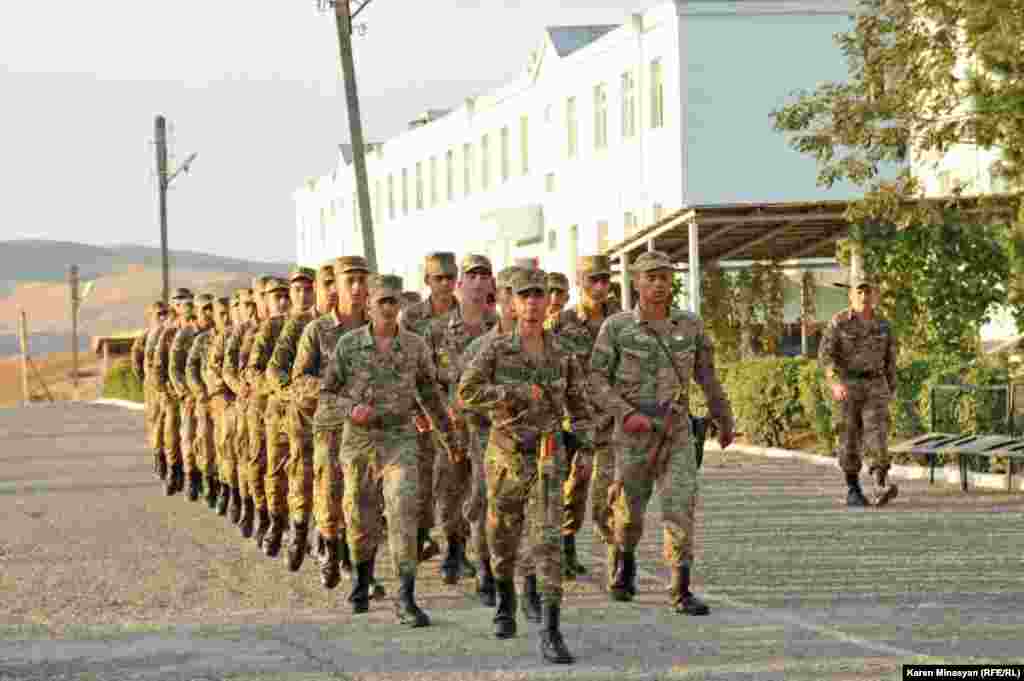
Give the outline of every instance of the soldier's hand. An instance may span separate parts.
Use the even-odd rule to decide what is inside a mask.
[[[417,414],[414,419],[416,428],[418,432],[423,433],[428,432],[432,430],[431,424],[429,420],[426,416],[422,414]]]
[[[718,442],[722,450],[725,450],[734,440],[734,434],[732,430],[723,430],[719,432],[718,438]]]
[[[448,452],[449,462],[453,464],[458,464],[462,462],[466,459],[466,451],[459,445],[453,443],[448,446]]]
[[[834,383],[831,387],[831,392],[834,400],[838,402],[844,402],[848,397],[848,389],[843,383]]]
[[[623,423],[623,430],[628,433],[635,434],[649,432],[652,430],[651,420],[642,414],[635,412],[627,417]]]
[[[359,404],[352,409],[351,418],[354,424],[362,426],[368,426],[375,416],[375,413],[373,408],[367,405]]]

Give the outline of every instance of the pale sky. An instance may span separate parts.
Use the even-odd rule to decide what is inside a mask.
[[[262,260],[293,260],[295,253],[293,192],[306,177],[327,174],[334,168],[336,144],[349,140],[332,14],[317,14],[314,0],[175,0],[98,0],[62,3],[3,0],[0,13],[0,239],[39,238],[106,244],[135,243],[159,246],[153,139],[153,116],[162,112],[171,123],[170,152],[181,161],[191,152],[200,153],[190,175],[180,176],[169,197],[169,247]],[[485,91],[511,79],[523,68],[545,25],[621,23],[630,13],[659,4],[658,0],[430,0],[373,0],[357,20],[369,23],[369,34],[356,39],[356,64],[366,138],[377,141],[396,135],[422,109],[456,105],[465,95]]]

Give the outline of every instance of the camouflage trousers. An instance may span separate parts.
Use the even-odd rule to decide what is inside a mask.
[[[198,469],[196,457],[196,431],[197,427],[195,405],[194,400],[181,399],[179,403],[180,417],[180,436],[181,448],[184,471],[187,474]]]
[[[195,417],[196,427],[194,448],[195,452],[197,469],[205,476],[218,475],[212,410],[209,401],[197,401],[195,408]]]
[[[592,463],[592,468],[588,476],[579,475],[577,467],[572,465],[564,486],[564,504],[562,530],[562,535],[575,535],[580,529],[584,521],[589,493],[592,520],[594,527],[602,541],[609,545],[615,543],[611,529],[612,514],[607,502],[607,495],[614,476],[614,462],[609,444],[595,447]]]
[[[437,454],[437,448],[434,441],[434,435],[432,431],[418,432],[416,436],[418,471],[418,501],[418,520],[419,528],[429,530],[434,527],[434,498],[433,494],[434,470]]]
[[[162,424],[163,412],[163,402],[162,395],[154,386],[147,384],[144,388],[144,414],[148,447],[155,452],[163,452],[164,446],[164,436]]]
[[[469,429],[468,455],[471,469],[471,479],[469,483],[469,491],[463,507],[463,516],[470,529],[470,541],[479,560],[490,560],[490,552],[486,531],[487,483],[485,457],[490,431],[489,425],[477,425],[470,422]]]
[[[693,548],[698,487],[696,455],[688,422],[675,415],[679,426],[661,448],[661,457],[669,456],[668,463],[658,475],[653,474],[648,461],[651,445],[663,436],[661,432],[629,434],[617,429],[612,443],[621,458],[621,471],[624,484],[612,507],[615,543],[621,550],[634,551],[643,535],[646,509],[656,487],[660,498],[664,538],[664,559],[669,566],[676,566],[683,560],[693,558]]]
[[[335,539],[345,528],[345,519],[343,509],[343,497],[345,489],[342,464],[340,458],[340,446],[343,434],[342,428],[315,430],[313,438],[313,462],[314,514],[319,532],[325,539]]]
[[[472,474],[472,464],[469,458],[457,463],[452,463],[444,446],[435,441],[436,463],[434,473],[435,487],[433,496],[437,505],[437,512],[444,535],[464,541],[469,538],[471,530],[463,514],[463,508],[469,494]]]
[[[239,484],[235,443],[236,419],[232,401],[226,396],[222,394],[211,398],[210,405],[213,423],[218,478],[222,483],[235,489],[239,489]]]
[[[313,512],[313,470],[314,448],[313,440],[309,429],[298,425],[290,418],[289,437],[289,458],[286,470],[288,485],[288,497],[287,504],[291,519],[295,522],[308,523]]]
[[[238,486],[242,498],[249,498],[253,496],[252,487],[249,477],[248,463],[249,457],[248,410],[248,401],[236,400],[230,409],[231,416],[228,420],[234,424],[233,437]]]
[[[248,444],[248,456],[245,466],[251,494],[257,509],[267,508],[267,499],[265,487],[265,479],[267,464],[266,421],[265,414],[267,402],[265,397],[255,397],[249,400],[246,413]]]
[[[168,466],[182,463],[181,431],[181,418],[180,403],[176,395],[172,395],[168,392],[163,392],[160,397],[160,429],[162,433],[163,447],[167,460]]]
[[[535,452],[519,453],[504,450],[491,438],[485,456],[487,491],[487,540],[490,548],[492,569],[497,579],[513,579],[517,571],[517,559],[525,525],[527,533],[527,549],[519,563],[518,572],[523,575],[537,574],[541,596],[545,602],[557,604],[562,601],[562,563],[561,526],[563,506],[562,490],[566,475],[565,451],[559,443],[550,457],[541,460]]]
[[[382,493],[386,518],[388,542],[393,566],[398,574],[415,574],[418,562],[417,533],[420,515],[418,487],[420,466],[417,439],[412,426],[384,429],[370,429],[346,423],[343,431],[340,451],[345,483],[343,502],[348,542],[353,563],[362,563],[374,557],[382,534],[381,497]]]
[[[287,404],[273,397],[268,402],[265,420],[266,430],[266,461],[264,486],[269,514],[284,516],[288,514],[288,478],[286,469],[290,452],[286,414]]]
[[[842,402],[833,402],[832,417],[833,431],[837,437],[839,466],[846,473],[860,473],[863,457],[871,460],[869,471],[877,469],[888,470],[892,459],[887,449],[890,418],[889,411],[890,392],[885,378],[867,380],[852,380],[847,383],[848,397]]]

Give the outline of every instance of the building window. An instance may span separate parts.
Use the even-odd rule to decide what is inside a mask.
[[[529,121],[527,116],[520,116],[520,144],[521,166],[521,174],[525,176],[529,173]]]
[[[437,160],[436,156],[431,156],[429,162],[429,179],[430,201],[430,206],[432,207],[436,206],[438,202],[437,183]]]
[[[393,174],[389,174],[387,179],[388,199],[388,210],[389,220],[394,220],[396,216],[395,205],[394,182],[394,178]]]
[[[627,71],[622,74],[621,81],[622,113],[621,111],[622,127],[622,137],[625,139],[633,138],[635,134],[635,111],[636,107],[635,92],[635,80],[632,72]]]
[[[464,196],[470,196],[472,191],[473,149],[472,144],[464,144],[463,147],[464,185]]]
[[[597,224],[597,230],[598,252],[601,253],[607,249],[609,245],[608,241],[609,233],[609,223],[606,221],[599,221]]]
[[[403,168],[401,172],[401,206],[403,215],[408,215],[409,211],[409,203],[408,170],[407,168]]]
[[[418,162],[415,164],[416,174],[415,180],[416,184],[416,209],[421,211],[424,207],[424,187],[422,162]]]
[[[576,101],[575,97],[569,97],[566,102],[566,121],[567,143],[567,154],[568,158],[575,158],[577,154],[577,136],[578,130],[576,114]]]
[[[509,142],[510,134],[509,128],[506,126],[501,129],[500,136],[500,164],[501,180],[503,183],[508,181],[510,176]]]
[[[607,90],[606,85],[602,83],[594,87],[594,145],[595,149],[600,150],[607,148]]]
[[[455,200],[455,185],[454,181],[455,173],[455,153],[453,149],[449,149],[446,153],[446,193],[447,201],[451,202]]]
[[[490,163],[489,134],[484,134],[481,139],[481,178],[480,180],[481,190],[488,190],[490,183]]]
[[[555,251],[557,247],[557,231],[553,230],[549,230],[548,237],[548,245],[549,251]]]
[[[637,222],[635,214],[630,211],[624,212],[624,236],[631,236],[637,229]]]
[[[664,98],[663,75],[662,63],[660,59],[656,59],[650,63],[650,83],[651,105],[650,128],[661,128],[664,123]]]
[[[554,173],[549,173],[545,175],[545,191],[548,193],[554,193],[556,186],[556,177]]]

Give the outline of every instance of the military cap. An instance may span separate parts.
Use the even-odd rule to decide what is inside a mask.
[[[193,300],[193,295],[189,289],[185,288],[177,288],[173,296],[172,300],[176,302],[180,301],[189,300]]]
[[[403,290],[403,281],[401,277],[391,274],[386,275],[376,274],[370,277],[369,284],[369,292],[371,301],[376,301],[382,298],[392,297],[400,301]]]
[[[580,256],[577,261],[577,271],[587,276],[606,275],[611,275],[611,265],[608,256],[600,255],[593,255],[589,256]]]
[[[484,269],[489,273],[493,271],[492,263],[486,256],[478,254],[468,254],[463,257],[461,264],[461,270],[464,274],[476,269]]]
[[[410,303],[416,303],[422,301],[422,297],[418,292],[414,291],[404,291],[402,294],[402,298],[406,301]]]
[[[253,278],[251,284],[251,290],[256,292],[258,294],[263,292],[269,280],[273,278],[273,276],[268,274],[262,274]]]
[[[519,258],[514,258],[513,265],[525,270],[533,270],[538,268],[536,259],[531,257],[523,257]]]
[[[841,283],[837,282],[835,285],[839,287],[857,289],[866,287],[867,288],[877,288],[878,284],[876,278],[869,274],[862,272],[850,277],[850,283]]]
[[[239,303],[241,304],[250,303],[254,302],[253,298],[253,294],[251,289],[240,289],[236,291]]]
[[[334,260],[334,264],[335,274],[342,274],[350,272],[358,272],[369,273],[370,269],[367,260],[362,256],[340,256]]]
[[[289,273],[289,283],[305,279],[311,282],[314,282],[316,278],[316,272],[310,268],[306,267],[293,267]]]
[[[496,286],[499,288],[508,288],[513,286],[512,282],[515,274],[523,270],[523,268],[516,266],[510,266],[500,270],[496,278]]]
[[[287,292],[289,289],[289,284],[283,279],[271,276],[264,286],[263,293],[268,294],[278,291],[283,291]]]
[[[425,271],[426,275],[439,275],[446,274],[456,276],[458,269],[456,263],[455,254],[451,252],[432,252],[425,257]]]
[[[233,301],[227,297],[218,297],[214,302],[215,308],[229,308],[237,303],[237,301]]]
[[[658,251],[648,251],[639,256],[630,267],[631,271],[636,272],[648,272],[661,269],[667,269],[676,271],[669,256],[666,253]]]
[[[513,276],[512,283],[513,292],[517,294],[536,289],[547,292],[547,275],[543,270],[535,269],[521,269]]]
[[[565,274],[558,272],[548,272],[546,281],[548,290],[554,290],[569,291],[570,286],[569,285],[568,279]]]
[[[317,280],[322,283],[325,283],[330,281],[334,281],[335,277],[334,266],[333,261],[330,261],[321,265],[318,269],[317,274]]]
[[[195,299],[196,306],[201,309],[202,308],[213,304],[215,298],[212,294],[206,293],[198,295]]]

